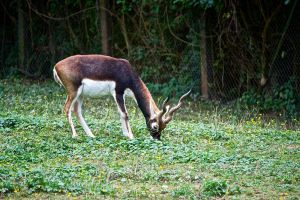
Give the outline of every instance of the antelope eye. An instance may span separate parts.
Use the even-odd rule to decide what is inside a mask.
[[[157,132],[159,129],[159,125],[155,122],[151,123],[150,122],[149,128],[151,132]]]
[[[151,118],[150,120],[149,118],[149,123],[152,123],[157,121],[156,118]]]
[[[159,125],[156,119],[150,119],[149,121],[149,125],[150,127],[149,128],[153,130],[158,130],[159,129]]]

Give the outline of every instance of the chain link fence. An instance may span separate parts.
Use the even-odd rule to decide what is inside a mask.
[[[23,76],[31,78],[48,78],[52,77],[52,69],[55,63],[65,57],[75,54],[80,53],[84,54],[101,52],[101,36],[99,32],[100,28],[97,22],[90,22],[88,16],[97,15],[97,8],[79,13],[71,18],[56,20],[44,18],[33,12],[23,12],[23,29],[21,33],[13,29],[6,29],[8,20],[6,15],[3,14],[1,36],[1,74],[7,76],[19,73]],[[244,92],[254,88],[260,88],[262,79],[261,72],[256,65],[262,64],[257,61],[261,52],[256,52],[251,50],[251,41],[239,47],[244,49],[232,49],[234,56],[225,57],[231,50],[224,47],[219,48],[221,42],[218,34],[207,33],[207,66],[208,82],[210,98],[220,100],[231,100],[240,97]],[[273,87],[284,85],[290,81],[297,94],[300,94],[300,33],[300,27],[297,21],[300,10],[294,9],[291,19],[287,17],[278,18],[278,24],[281,24],[281,31],[272,34],[271,41],[267,47],[270,51],[266,56],[270,62],[267,63],[267,74],[265,88],[270,91]],[[159,72],[152,70],[146,79],[150,82],[152,81],[150,77],[157,77],[160,72],[165,78],[161,83],[158,78],[157,83],[163,84],[166,79],[175,79],[173,84],[181,85],[182,90],[194,85],[194,92],[201,96],[200,86],[201,82],[200,77],[200,55],[199,46],[195,45],[194,46],[184,45],[177,41],[173,48],[177,48],[175,55],[180,52],[179,59],[175,62],[176,66],[167,71]],[[142,74],[143,68],[143,63],[134,61],[136,57],[124,54],[117,41],[112,41],[114,54],[122,56],[129,59],[133,66],[139,66],[138,69]],[[250,61],[246,64],[239,60],[239,52],[244,54]],[[22,48],[19,47],[20,43],[14,41],[17,37],[19,40],[22,36],[24,43]],[[91,23],[96,23],[95,30],[89,30]],[[158,57],[159,62],[166,62],[165,58]],[[83,34],[89,35],[89,37],[82,39]],[[113,33],[119,32],[121,30],[113,30]],[[40,24],[37,28],[33,24]],[[146,59],[153,59],[154,56]],[[223,52],[218,52],[221,48]],[[80,26],[76,29],[71,28]],[[55,36],[57,33],[59,37]]]

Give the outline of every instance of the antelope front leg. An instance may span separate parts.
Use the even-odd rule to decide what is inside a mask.
[[[120,118],[122,127],[123,135],[129,138],[129,139],[133,139],[134,137],[129,124],[129,120],[125,105],[124,98],[124,94],[115,94],[117,95],[113,95],[115,100],[117,104],[118,110],[120,114]]]

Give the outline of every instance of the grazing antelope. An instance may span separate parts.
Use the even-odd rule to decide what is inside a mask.
[[[133,69],[128,61],[124,59],[120,59],[102,55],[76,55],[67,58],[57,63],[52,71],[56,82],[65,87],[67,91],[67,98],[64,107],[64,112],[65,112],[72,131],[72,137],[76,137],[77,135],[72,119],[71,112],[74,111],[78,119],[86,134],[91,137],[95,137],[82,116],[82,105],[84,96],[91,97],[96,97],[101,95],[110,94],[113,96],[118,108],[120,115],[123,134],[131,139],[134,137],[129,124],[127,111],[125,105],[124,95],[128,95],[134,98],[145,118],[147,126],[152,137],[159,140],[161,132],[171,120],[175,111],[179,109],[182,105],[182,100],[189,95],[190,91],[181,97],[177,105],[171,108],[166,105],[168,98],[163,102],[162,110],[159,110],[149,91],[144,83]]]

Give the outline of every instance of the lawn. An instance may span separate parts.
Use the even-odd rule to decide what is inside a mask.
[[[99,99],[85,99],[85,118],[97,138],[91,139],[86,136],[76,120],[78,138],[72,140],[70,129],[62,110],[65,99],[65,90],[52,81],[0,80],[0,198],[19,199],[128,199],[233,199],[300,199],[300,142],[299,119],[290,119],[289,123],[281,119],[262,115],[254,109],[252,110],[237,111],[231,107],[188,101],[164,131],[161,141],[153,140],[146,129],[144,118],[131,99],[127,101],[130,120],[135,139],[129,140],[122,135],[116,106],[111,97]]]

